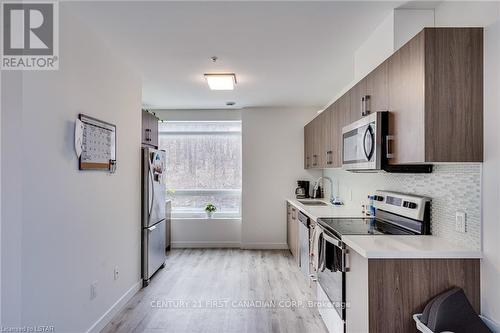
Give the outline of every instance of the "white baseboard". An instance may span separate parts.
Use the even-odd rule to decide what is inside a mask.
[[[288,249],[288,244],[286,243],[274,243],[254,242],[251,242],[247,243],[242,243],[241,246],[242,249],[263,249],[261,250],[270,249]]]
[[[288,249],[287,243],[273,243],[261,242],[243,243],[232,241],[171,241],[171,248],[230,248],[253,249],[263,249],[261,250],[270,249]]]
[[[87,331],[87,333],[97,333],[101,331],[111,320],[123,307],[141,288],[142,284],[142,280],[135,284],[123,295],[94,323]]]
[[[171,248],[241,248],[241,242],[231,241],[177,241],[171,241]]]
[[[500,325],[494,321],[486,317],[482,316],[481,316],[483,321],[484,321],[489,328],[495,333],[500,333]]]

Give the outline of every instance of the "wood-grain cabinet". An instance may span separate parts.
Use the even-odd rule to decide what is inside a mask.
[[[394,138],[392,149],[393,158],[389,161],[395,164],[429,162],[483,162],[483,28],[425,28],[389,59],[389,90],[390,130]]]
[[[142,110],[142,144],[156,148],[158,148],[158,123],[159,119],[153,114],[145,110]]]
[[[367,259],[348,247],[348,254],[349,270],[346,274],[346,333],[353,333],[365,332],[374,333],[397,332],[405,333],[416,332],[415,325],[412,315],[418,313],[422,313],[424,307],[433,297],[454,287],[461,287],[477,313],[480,313],[480,259]]]
[[[342,166],[342,127],[362,118],[364,112],[389,111],[389,134],[392,138],[389,142],[389,153],[393,156],[388,160],[388,164],[404,164],[450,162],[483,162],[483,28],[425,28],[309,123],[304,127],[304,168],[334,168]]]
[[[298,217],[298,211],[295,207],[288,203],[287,204],[287,242],[289,249],[297,263],[299,262],[299,241],[298,236],[299,232]]]

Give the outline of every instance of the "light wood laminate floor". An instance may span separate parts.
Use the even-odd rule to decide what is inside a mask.
[[[314,299],[313,294],[305,278],[294,263],[289,251],[273,250],[205,249],[178,249],[170,252],[165,269],[161,270],[152,278],[149,286],[138,292],[101,332],[143,332],[154,333],[165,332],[184,333],[209,332],[220,333],[261,332],[322,333],[327,331],[315,307],[306,302]],[[296,301],[295,306],[289,301]]]

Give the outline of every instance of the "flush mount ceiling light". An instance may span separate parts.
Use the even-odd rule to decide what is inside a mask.
[[[236,75],[233,73],[217,73],[215,74],[204,74],[204,76],[210,89],[213,90],[234,90],[234,87],[237,82],[236,79]]]

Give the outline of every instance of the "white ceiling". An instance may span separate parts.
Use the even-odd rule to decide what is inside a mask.
[[[205,109],[224,108],[227,101],[236,101],[235,107],[304,106],[322,108],[343,88],[353,79],[353,53],[372,31],[400,2],[357,1],[342,2],[156,2],[74,2],[64,4],[75,8],[74,12],[87,23],[143,76],[143,102],[145,106],[156,108],[183,109]],[[209,91],[202,74],[211,72],[235,72],[239,83],[234,91]],[[220,60],[215,64],[210,61],[210,56],[217,56]]]

